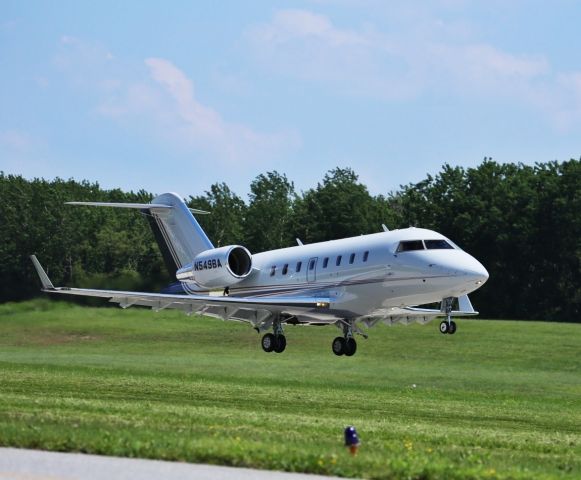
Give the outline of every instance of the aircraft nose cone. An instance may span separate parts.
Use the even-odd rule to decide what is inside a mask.
[[[489,273],[481,263],[471,256],[470,259],[465,261],[462,270],[463,275],[468,277],[478,285],[482,285],[487,281],[489,277]]]

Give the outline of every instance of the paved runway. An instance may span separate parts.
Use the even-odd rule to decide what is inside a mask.
[[[110,457],[72,453],[65,453],[6,448],[0,448],[0,480],[78,480],[82,479],[95,480],[186,480],[190,479],[203,480],[229,480],[233,479],[248,480],[319,480],[333,478],[314,475],[300,474],[228,467],[151,460]]]

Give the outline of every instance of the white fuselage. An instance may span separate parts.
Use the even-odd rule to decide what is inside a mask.
[[[409,228],[264,252],[252,256],[252,273],[246,278],[230,288],[230,296],[252,296],[261,297],[273,295],[332,298],[331,312],[344,318],[365,316],[387,311],[391,308],[438,302],[447,297],[459,297],[478,289],[488,278],[488,272],[475,258],[462,250],[441,234],[427,229]],[[398,251],[401,242],[420,240],[445,240],[451,248],[428,249],[429,242],[420,242],[425,248],[408,251]],[[189,291],[199,291],[199,287],[183,282]]]

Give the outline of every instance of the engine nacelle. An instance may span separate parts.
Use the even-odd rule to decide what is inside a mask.
[[[192,263],[185,266],[178,270],[176,274],[177,279],[181,281],[193,281],[202,286],[208,288],[220,288],[230,286],[239,282],[248,276],[252,269],[252,261],[250,252],[245,247],[233,245],[204,251],[197,255]]]

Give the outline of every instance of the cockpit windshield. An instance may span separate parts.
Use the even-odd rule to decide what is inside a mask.
[[[454,247],[449,243],[445,240],[441,239],[437,240],[424,240],[425,245],[427,249],[453,249]]]
[[[455,249],[450,243],[443,239],[435,239],[433,240],[415,240],[401,241],[398,246],[396,253],[428,249],[430,250],[435,249]]]
[[[410,241],[401,241],[397,249],[397,253],[402,252],[418,250],[425,250],[422,240],[412,240]]]

